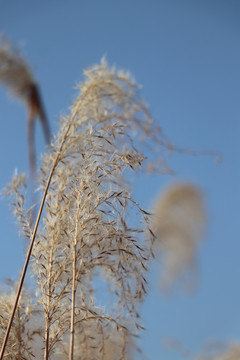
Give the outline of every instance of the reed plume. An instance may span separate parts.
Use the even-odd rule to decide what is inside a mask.
[[[42,199],[35,226],[32,226],[31,211],[25,208],[26,176],[16,174],[5,192],[14,198],[12,204],[24,236],[30,243],[27,256],[1,352],[1,360],[15,353],[12,347],[16,335],[13,330],[17,320],[15,313],[21,309],[21,296],[24,279],[30,261],[30,271],[38,289],[32,300],[32,305],[42,319],[37,321],[37,326],[28,329],[39,336],[34,345],[31,337],[24,337],[24,344],[21,351],[27,351],[26,358],[35,357],[46,360],[95,360],[132,360],[136,346],[133,338],[143,329],[139,313],[139,306],[144,299],[148,288],[146,277],[149,262],[154,252],[166,253],[164,284],[169,285],[193,263],[195,250],[204,221],[204,215],[201,196],[197,189],[188,184],[182,184],[174,187],[157,202],[153,217],[141,207],[131,194],[131,184],[132,174],[149,167],[159,172],[166,170],[164,155],[171,147],[162,136],[161,130],[153,121],[148,108],[140,95],[139,88],[129,74],[109,67],[104,58],[101,63],[85,71],[85,80],[79,87],[79,93],[68,114],[60,119],[60,127],[47,152],[42,158],[42,165],[37,173]],[[25,94],[25,88],[11,83],[10,78],[6,82],[16,93]],[[1,327],[2,335],[9,315],[5,310],[6,314]],[[148,160],[145,154],[148,148]],[[34,109],[38,108],[35,101]]]
[[[14,205],[25,235],[31,242],[27,263],[32,252],[31,270],[35,277],[41,295],[38,300],[44,315],[45,322],[42,340],[44,349],[41,356],[45,359],[56,359],[67,351],[69,360],[78,359],[107,359],[109,348],[116,348],[115,359],[130,359],[130,349],[134,348],[133,336],[142,328],[138,308],[146,293],[147,284],[146,279],[147,263],[151,255],[151,242],[145,236],[145,230],[149,222],[148,215],[131,196],[129,185],[131,173],[142,167],[145,157],[139,149],[156,135],[155,126],[152,121],[148,108],[140,96],[138,87],[128,74],[109,67],[104,59],[101,64],[85,71],[86,80],[79,87],[81,92],[72,106],[70,115],[61,119],[59,132],[55,137],[49,150],[43,158],[40,173],[40,187],[43,191],[43,198],[35,229],[31,228],[28,212],[24,210],[25,204],[23,190],[24,178],[15,176],[10,189],[15,198]],[[95,293],[99,281],[103,283],[107,290],[104,307],[99,306],[99,299]]]
[[[179,279],[188,289],[192,288],[193,284],[196,265],[196,255],[199,242],[203,239],[204,230],[206,217],[203,198],[201,193],[198,188],[191,184],[185,183],[176,183],[160,194],[154,206],[152,222],[152,229],[156,237],[155,246],[156,253],[159,253],[163,260],[162,269],[161,285],[164,291],[168,291]]]

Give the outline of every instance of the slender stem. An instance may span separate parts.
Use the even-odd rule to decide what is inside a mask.
[[[70,339],[69,352],[69,360],[73,360],[74,350],[74,334],[75,316],[75,306],[76,288],[76,244],[76,238],[75,237],[74,251],[73,256],[73,261],[72,268],[73,274],[72,293],[72,299],[71,318]]]
[[[17,357],[21,358],[22,356],[21,351],[22,353],[21,349],[22,351],[21,347],[22,343],[22,337],[21,320],[21,316],[19,307],[18,306],[17,315],[17,332],[16,336],[17,334],[18,344],[18,350],[17,354],[18,353]]]
[[[46,315],[45,332],[45,345],[44,360],[48,360],[49,354],[49,347],[50,329],[51,324],[50,317],[50,313],[52,293],[52,280],[51,282],[52,276],[52,259],[53,255],[52,246],[51,248],[49,265],[48,278],[48,282],[47,301]]]
[[[44,360],[48,360],[49,354],[49,318],[47,315],[46,321],[45,336],[45,347],[44,356]]]
[[[78,221],[80,209],[80,205],[81,191],[79,191],[78,194],[78,205],[76,214],[75,225],[75,234],[73,247],[72,272],[72,298],[71,319],[70,334],[69,355],[69,360],[73,360],[74,356],[74,348],[75,326],[75,309],[76,295],[76,291],[77,283],[76,285],[77,277],[77,254],[78,232]],[[81,258],[79,270],[81,269],[82,264],[82,260]],[[82,180],[81,183],[82,185]],[[81,185],[80,188],[81,190]]]

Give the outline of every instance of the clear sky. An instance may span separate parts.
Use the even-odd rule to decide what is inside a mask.
[[[169,183],[178,180],[189,180],[199,185],[205,195],[208,214],[208,225],[205,240],[199,252],[199,264],[200,270],[197,292],[191,296],[178,289],[170,296],[163,296],[158,287],[159,266],[154,266],[149,277],[149,296],[142,308],[143,322],[147,329],[140,342],[145,358],[151,360],[173,360],[182,359],[181,355],[164,346],[164,339],[173,337],[194,353],[198,352],[207,341],[240,341],[240,284],[240,237],[239,224],[240,196],[239,143],[240,129],[240,2],[236,0],[147,0],[41,0],[0,0],[0,31],[20,47],[28,60],[41,87],[45,105],[53,131],[57,131],[59,116],[66,112],[76,94],[74,87],[82,78],[83,69],[98,62],[105,54],[109,63],[128,70],[133,74],[137,82],[143,85],[142,94],[146,100],[153,115],[169,138],[178,146],[201,150],[213,149],[221,152],[223,161],[218,165],[213,157],[205,156],[174,155],[169,160],[176,176],[143,176],[136,179],[134,193],[145,208],[149,208],[157,193]],[[15,102],[2,87],[0,93],[0,189],[10,181],[15,167],[22,171],[28,171],[28,164],[26,124],[26,112],[22,104]],[[6,200],[0,200],[1,245],[0,250],[0,279],[11,277],[16,279],[23,264],[23,244],[18,234]],[[37,126],[38,154],[44,151],[44,141],[41,129]]]

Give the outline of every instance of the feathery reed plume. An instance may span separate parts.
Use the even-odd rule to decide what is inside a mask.
[[[129,344],[133,342],[133,336],[141,327],[138,311],[138,306],[146,293],[146,279],[147,263],[151,253],[151,242],[145,239],[144,230],[148,223],[148,215],[131,196],[128,185],[130,173],[141,167],[145,157],[139,149],[139,140],[144,139],[144,145],[155,139],[157,132],[147,108],[138,92],[138,87],[130,77],[122,71],[109,68],[104,59],[101,64],[85,71],[86,80],[80,87],[80,93],[72,107],[70,116],[62,117],[59,131],[43,161],[40,183],[43,190],[43,197],[34,231],[30,227],[28,217],[23,215],[24,202],[17,199],[22,199],[21,186],[13,186],[19,217],[25,234],[31,241],[24,269],[25,273],[32,250],[31,268],[41,292],[41,304],[45,317],[44,348],[44,360],[54,358],[65,347],[66,341],[69,345],[68,360],[93,358],[100,359],[107,358],[106,351],[111,334],[116,333],[117,344],[116,359],[129,359]],[[104,308],[99,306],[96,289],[99,278],[107,286],[108,290]],[[161,144],[161,131],[157,142]],[[136,229],[134,223],[140,224]],[[21,184],[16,177],[15,182]],[[40,217],[42,220],[39,230]]]
[[[132,321],[136,328],[140,328],[137,319],[136,306],[145,293],[146,247],[143,243],[142,229],[134,229],[127,221],[128,214],[133,212],[134,207],[139,211],[138,205],[132,200],[124,179],[124,174],[141,166],[144,157],[133,145],[130,134],[133,129],[140,134],[144,127],[150,127],[149,115],[142,99],[138,96],[136,85],[122,72],[117,73],[104,62],[85,73],[88,78],[81,87],[80,95],[73,106],[71,116],[63,120],[59,133],[52,148],[43,161],[44,166],[41,170],[43,174],[41,182],[45,187],[45,180],[60,144],[62,145],[58,162],[55,168],[48,193],[44,215],[44,227],[39,233],[39,238],[34,247],[35,271],[42,290],[43,304],[46,320],[45,359],[49,357],[56,342],[60,340],[62,335],[67,333],[70,325],[69,359],[73,359],[75,338],[84,324],[90,322],[91,326],[98,326],[103,334],[108,323],[127,331],[123,324],[128,316],[132,317]],[[105,313],[95,306],[94,293],[94,280],[98,276],[103,276],[110,285],[114,306]],[[97,347],[93,338],[88,337],[89,346]],[[138,125],[138,113],[141,117],[141,129]],[[55,327],[59,328],[58,321],[61,326],[61,331],[56,331]],[[141,218],[146,216],[140,209]],[[100,346],[96,352],[102,351]]]
[[[34,126],[36,117],[39,117],[43,128],[45,139],[47,144],[50,144],[50,130],[48,122],[40,95],[39,89],[34,79],[27,63],[17,50],[12,47],[9,42],[3,39],[3,35],[0,38],[0,82],[10,90],[10,92],[26,104],[28,111],[28,134],[29,156],[30,168],[33,179],[36,175],[36,160],[35,151]]]
[[[205,214],[202,196],[199,190],[194,185],[182,183],[177,183],[166,190],[157,200],[154,209],[154,216],[152,222],[152,229],[156,237],[155,246],[155,250],[163,256],[163,272],[161,280],[161,284],[164,290],[169,290],[176,280],[188,280],[187,284],[189,287],[189,280],[192,280],[192,273],[195,267],[195,255],[198,243],[202,239],[205,220]]]

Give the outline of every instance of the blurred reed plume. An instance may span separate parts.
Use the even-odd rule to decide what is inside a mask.
[[[28,97],[29,89],[34,82],[35,82],[29,67],[24,59],[17,50],[12,48],[11,44],[1,36],[0,53],[0,82],[10,90],[14,96],[18,97],[18,98],[27,103],[28,101]]]
[[[184,183],[178,183],[168,188],[164,193],[159,196],[155,204],[154,211],[154,215],[152,221],[152,229],[156,237],[155,246],[155,251],[160,253],[163,258],[163,265],[161,281],[162,288],[167,291],[179,280],[183,280],[184,285],[191,286],[194,279],[193,275],[196,262],[195,258],[198,244],[202,240],[205,222],[205,213],[202,195],[196,187],[190,184]]]
[[[35,148],[34,129],[36,116],[38,117],[42,125],[46,142],[48,144],[50,144],[51,135],[50,134],[50,129],[43,105],[38,87],[28,65],[25,60],[20,54],[18,50],[13,48],[10,43],[1,36],[0,37],[0,83],[8,88],[11,93],[26,104],[28,115],[28,134],[29,156],[30,169],[33,180],[36,176],[36,161]]]
[[[223,346],[220,346],[221,349],[215,351],[215,355],[208,355],[206,354],[198,356],[195,358],[193,359],[198,360],[236,360],[240,358],[240,345],[236,343],[236,344],[229,345],[228,348],[222,349]]]

